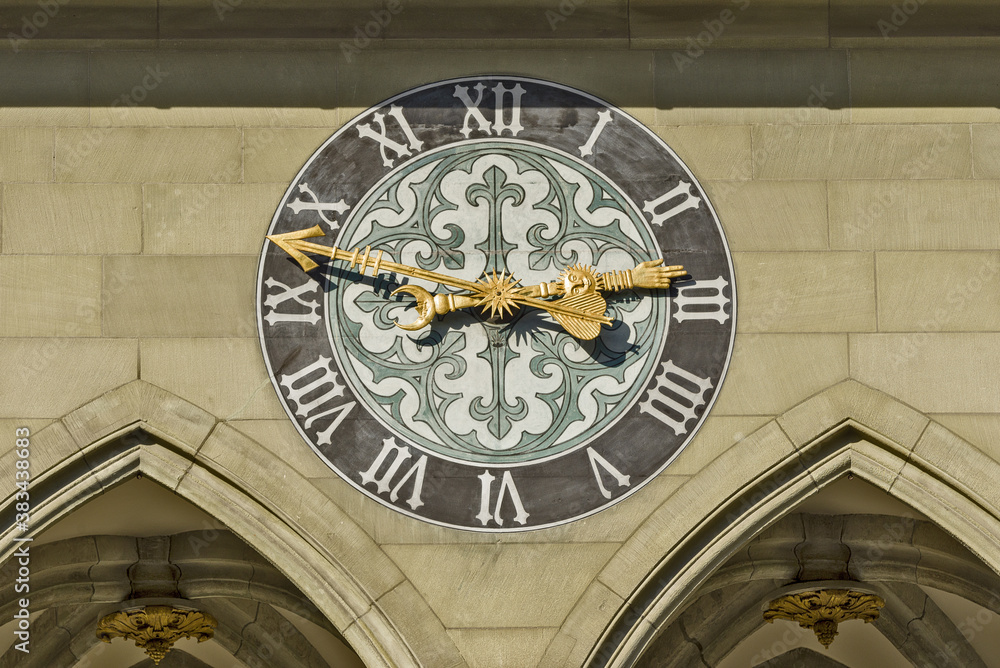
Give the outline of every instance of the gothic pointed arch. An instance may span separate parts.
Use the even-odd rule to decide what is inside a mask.
[[[406,640],[380,607],[379,598],[391,593],[406,578],[366,533],[290,466],[261,445],[186,400],[139,379],[107,392],[32,435],[32,525],[36,534],[68,516],[90,499],[141,473],[213,516],[272,564],[303,593],[368,666],[419,666]],[[2,506],[4,532],[0,536],[0,563],[8,562],[17,547],[11,495]]]
[[[803,501],[850,472],[920,512],[996,573],[1000,573],[1000,497],[993,482],[1000,476],[1000,464],[933,420],[890,396],[849,379],[819,393],[757,429],[687,481],[641,524],[598,576],[578,605],[587,606],[599,600],[607,610],[605,627],[599,638],[589,637],[592,647],[586,666],[634,666],[653,641],[689,604],[694,593],[749,540],[782,518]],[[549,650],[588,637],[587,629],[574,626],[587,617],[582,614],[570,615]],[[595,623],[591,608],[589,624]]]

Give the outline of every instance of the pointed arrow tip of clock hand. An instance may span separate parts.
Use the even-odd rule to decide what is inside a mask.
[[[277,235],[268,235],[266,238],[284,251],[302,267],[303,271],[308,272],[318,267],[317,263],[294,247],[293,243],[287,234],[281,234]]]

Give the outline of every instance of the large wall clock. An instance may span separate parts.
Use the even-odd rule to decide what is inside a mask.
[[[717,396],[729,361],[735,328],[735,288],[731,259],[719,220],[695,177],[662,141],[625,112],[588,94],[554,83],[514,76],[488,76],[443,81],[401,93],[348,122],[317,150],[291,184],[274,215],[260,260],[258,292],[259,330],[268,371],[281,401],[304,439],[329,466],[360,491],[402,513],[444,526],[481,531],[516,531],[548,527],[590,515],[633,493],[667,466],[691,440]]]

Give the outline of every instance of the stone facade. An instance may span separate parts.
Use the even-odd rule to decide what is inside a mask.
[[[1000,231],[1000,54],[986,26],[1000,20],[990,3],[965,3],[942,23],[939,3],[817,3],[557,3],[491,8],[471,33],[438,27],[440,8],[412,6],[290,10],[285,31],[269,24],[264,3],[206,2],[155,4],[87,10],[71,25],[68,4],[32,40],[22,35],[39,9],[29,4],[4,10],[4,28],[20,36],[0,58],[0,479],[4,487],[3,558],[14,553],[15,428],[31,430],[32,526],[40,533],[139,473],[196,506],[249,545],[283,588],[304,592],[310,614],[369,665],[474,668],[657,665],[657,656],[689,651],[689,665],[719,665],[690,634],[667,644],[708,595],[702,587],[723,563],[733,565],[755,535],[849,472],[914,509],[923,522],[951,534],[927,537],[975,562],[990,592],[1000,560]],[[362,110],[412,86],[462,75],[497,72],[537,77],[578,87],[624,108],[662,137],[692,169],[717,209],[733,254],[740,301],[732,363],[715,408],[695,440],[655,481],[611,509],[561,527],[499,537],[440,528],[396,514],[349,487],[315,457],[291,426],[269,382],[256,333],[254,293],[258,257],[274,207],[302,164],[331,133]],[[36,624],[31,643],[58,665],[85,665],[94,643],[70,643],[72,624],[60,622],[61,636]],[[113,607],[123,593],[94,586],[74,599]],[[363,47],[354,30],[374,20],[372,10],[392,17]],[[281,620],[233,608],[225,619],[273,626]],[[893,605],[923,605],[916,576]],[[796,665],[798,651],[763,665]],[[976,603],[996,617],[998,597]],[[87,581],[86,570],[50,578]],[[774,568],[776,588],[795,576]],[[327,21],[330,31],[309,35],[309,26]],[[282,607],[278,595],[253,599]],[[11,648],[1,665],[19,665]],[[474,48],[476,35],[496,35]],[[0,600],[13,613],[12,594]]]

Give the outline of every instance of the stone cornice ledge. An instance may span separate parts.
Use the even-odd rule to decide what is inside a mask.
[[[983,0],[880,0],[862,3],[850,0],[508,0],[486,3],[462,3],[439,0],[352,0],[348,1],[294,0],[281,3],[258,0],[16,0],[0,6],[0,26],[6,51],[43,49],[200,48],[268,49],[467,48],[709,49],[730,48],[917,47],[1000,46],[1000,4]]]

